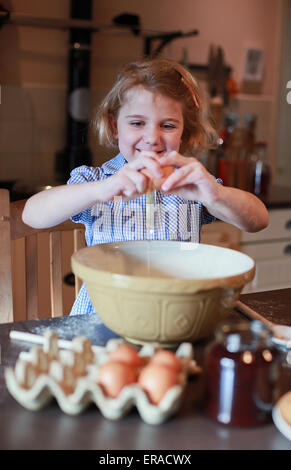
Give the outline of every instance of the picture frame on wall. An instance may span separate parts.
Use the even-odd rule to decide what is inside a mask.
[[[264,69],[264,49],[257,47],[246,47],[244,57],[243,77],[242,84],[242,91],[245,93],[261,93],[263,83]]]

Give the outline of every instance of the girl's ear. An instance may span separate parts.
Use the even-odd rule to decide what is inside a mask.
[[[113,136],[116,140],[118,137],[117,123],[115,118],[114,117],[112,113],[110,113],[109,116],[109,121],[112,129],[113,135]]]

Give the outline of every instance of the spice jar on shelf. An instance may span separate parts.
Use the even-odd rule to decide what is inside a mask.
[[[271,171],[269,163],[267,159],[267,144],[264,142],[257,142],[255,145],[255,149],[253,153],[250,158],[250,191],[259,196],[266,196],[268,193],[271,181]]]
[[[218,327],[215,333],[215,339],[206,352],[205,361],[206,395],[206,412],[209,417],[222,424],[242,427],[247,426],[255,426],[270,421],[272,408],[277,398],[277,387],[280,368],[280,354],[271,342],[271,331],[264,323],[257,321],[251,322],[231,322],[225,323]]]
[[[248,159],[248,155],[246,151],[246,147],[247,131],[243,128],[236,127],[230,135],[228,140],[228,144],[226,149],[225,154],[227,161],[227,180],[225,184],[245,190],[247,189],[247,177]]]

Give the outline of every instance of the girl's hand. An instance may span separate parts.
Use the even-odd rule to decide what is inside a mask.
[[[143,174],[149,179],[149,184],[148,189],[152,190],[156,190],[161,189],[162,186],[164,182],[168,177],[168,176],[174,172],[174,167],[169,165],[167,166],[161,167],[162,176],[158,178],[154,177],[152,173],[147,169],[142,169],[141,172]]]
[[[174,151],[160,158],[159,162],[161,166],[172,165],[176,167],[176,171],[169,176],[164,182],[161,187],[163,192],[177,194],[187,199],[200,201],[206,205],[211,204],[217,200],[220,186],[215,179],[195,157],[185,157]]]
[[[150,179],[147,175],[152,175],[153,178],[161,179],[163,171],[159,163],[158,155],[154,152],[149,152],[143,151],[138,158],[128,163],[114,175],[103,182],[103,185],[107,187],[104,193],[104,200],[111,200],[116,196],[123,196],[125,200],[131,200],[145,193],[150,188]]]
[[[216,182],[215,178],[211,175],[197,159],[189,157],[185,157],[175,152],[170,152],[169,154],[160,158],[159,163],[163,166],[171,164],[178,169],[166,179],[161,188],[163,191],[177,194],[185,198],[202,202],[209,212],[217,218],[231,224],[236,225],[239,229],[251,232],[255,232],[264,228],[268,225],[268,212],[264,204],[254,195],[246,191],[235,188],[223,186]]]

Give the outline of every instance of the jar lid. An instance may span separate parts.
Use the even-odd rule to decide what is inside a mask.
[[[218,340],[222,340],[225,344],[226,347],[229,352],[234,352],[243,351],[249,349],[255,349],[261,346],[267,346],[271,343],[272,333],[271,329],[261,321],[255,320],[253,321],[231,321],[221,324],[216,331],[216,336]]]

